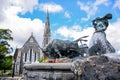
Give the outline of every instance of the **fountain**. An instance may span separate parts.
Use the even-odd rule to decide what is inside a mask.
[[[47,45],[45,49],[42,49],[42,50],[50,59],[46,64],[45,62],[41,63],[27,64],[24,65],[24,71],[23,73],[25,80],[34,80],[32,79],[37,80],[73,80],[75,79],[75,75],[74,74],[71,70],[73,59],[71,58],[74,58],[80,55],[82,57],[85,52],[86,54],[86,49],[88,49],[87,45],[83,44],[82,43],[80,47],[79,48],[77,42],[80,41],[87,41],[82,39],[82,38],[86,38],[88,36],[83,36],[85,37],[82,37],[76,40],[71,42],[67,40],[67,41],[60,40],[56,39],[51,42]],[[56,63],[51,60],[55,60],[57,57],[59,60],[60,61],[56,61],[58,62]],[[50,62],[52,63],[47,63],[49,62]],[[66,58],[63,58],[64,57]]]
[[[106,36],[104,31],[107,29],[108,25],[108,19],[112,19],[112,15],[110,14],[108,14],[101,18],[97,18],[94,20],[93,21],[93,25],[95,29],[91,42],[91,44],[89,47],[89,48],[85,45],[78,46],[77,42],[80,41],[82,41],[84,37],[78,39],[72,42],[68,41],[59,40],[57,39],[48,44],[45,49],[42,49],[45,54],[52,60],[56,59],[57,58],[59,59],[57,62],[49,61],[52,63],[41,63],[25,64],[24,67],[24,71],[23,73],[24,77],[22,77],[26,80],[120,80],[120,60],[113,59],[102,54],[110,53],[114,53],[115,51],[115,50],[109,42],[107,41]],[[70,59],[69,60],[65,62],[65,61],[60,62],[60,59],[64,58],[62,57],[66,57]],[[89,53],[90,56],[84,57],[84,53]],[[78,60],[73,60],[78,56],[81,56],[76,59]]]

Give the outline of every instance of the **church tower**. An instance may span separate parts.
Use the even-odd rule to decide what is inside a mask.
[[[46,20],[45,25],[43,37],[42,48],[43,48],[49,43],[50,39],[50,33],[51,35],[50,30],[50,25],[49,16],[48,9],[46,15]]]

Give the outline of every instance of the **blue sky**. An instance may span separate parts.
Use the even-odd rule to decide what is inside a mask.
[[[120,13],[119,15],[120,10],[118,6],[114,7],[116,2],[118,1],[116,0],[100,0],[94,1],[96,0],[89,0],[91,1],[87,0],[39,0],[39,4],[43,6],[48,5],[48,9],[50,14],[50,21],[52,30],[54,30],[62,25],[68,25],[66,26],[76,25],[74,24],[82,25],[82,27],[84,27],[91,26],[91,22],[95,17],[102,16],[108,13],[112,13],[114,17],[112,17],[114,18],[110,21],[113,22],[119,17],[120,17]],[[33,12],[26,12],[25,14],[19,13],[18,16],[25,18],[29,18],[33,20],[33,19],[38,18],[45,22],[45,9],[43,10],[39,8],[38,9],[34,9]],[[49,9],[49,5],[51,8],[52,4],[54,6],[60,6],[61,8],[60,10],[59,7],[57,12],[57,10],[53,10]],[[102,1],[101,2],[101,3],[98,2]],[[56,24],[58,25],[53,25]],[[96,2],[96,6],[95,4]]]
[[[115,22],[120,16],[119,12],[120,12],[119,6],[115,6],[117,2],[116,0],[89,0],[91,1],[87,0],[58,0],[60,1],[56,0],[40,0],[38,1],[40,5],[39,4],[38,9],[33,10],[32,14],[31,12],[26,12],[25,14],[19,13],[18,16],[25,18],[29,18],[33,20],[33,19],[37,18],[41,19],[44,23],[45,22],[46,10],[48,7],[50,18],[50,22],[51,26],[50,27],[53,32],[57,30],[60,27],[64,25],[64,26],[71,27],[74,25],[80,25],[84,30],[84,28],[92,26],[91,23],[91,21],[95,18],[99,16],[101,17],[108,13],[112,13],[113,15],[113,19],[109,22]],[[57,10],[54,10],[54,7],[53,10],[51,10],[51,6],[56,7],[55,6],[60,8],[57,8]],[[45,7],[45,9],[41,9],[40,7]],[[55,37],[51,35],[54,38],[56,38],[56,35]],[[46,5],[48,6],[45,6]]]
[[[109,22],[110,24],[106,32],[107,36],[107,38],[110,42],[115,48],[118,52],[120,49],[120,40],[118,36],[120,36],[120,31],[119,33],[120,25],[120,0],[0,0],[1,4],[0,2],[0,28],[8,28],[12,30],[14,39],[12,42],[10,42],[13,47],[21,47],[30,36],[32,31],[40,46],[41,46],[43,33],[44,29],[44,26],[46,18],[46,11],[48,8],[50,20],[51,35],[51,39],[55,39],[55,38],[71,40],[71,41],[80,37],[87,35],[89,35],[88,41],[87,43],[89,46],[89,42],[93,32],[94,32],[94,28],[92,26],[91,22],[94,18],[99,17],[101,17],[108,13],[112,13],[113,17]]]

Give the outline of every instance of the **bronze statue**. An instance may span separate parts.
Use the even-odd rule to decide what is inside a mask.
[[[85,36],[83,37],[82,37],[74,41],[64,40],[57,39],[53,39],[43,50],[42,48],[43,53],[50,58],[54,59],[55,58],[59,58],[64,57],[73,58],[79,56],[79,55],[83,57],[84,55],[85,52],[86,54],[88,47],[86,44],[82,44],[82,41],[88,41],[86,40],[82,39],[87,37],[89,36]],[[81,44],[79,47],[78,42],[79,40],[81,43]]]
[[[107,28],[109,24],[108,21],[110,19],[112,19],[112,14],[108,13],[110,14],[107,14],[103,17],[102,18],[98,17],[92,21],[92,23],[95,29],[95,33],[94,31],[92,38],[90,42],[89,50],[88,50],[90,55],[99,55],[107,53],[114,53],[115,51],[115,50],[111,44],[109,42],[106,37],[105,31]]]

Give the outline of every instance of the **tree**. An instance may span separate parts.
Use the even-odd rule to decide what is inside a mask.
[[[6,54],[11,53],[13,51],[12,48],[8,42],[8,41],[13,40],[13,37],[11,35],[12,31],[8,29],[0,29],[0,65],[2,65],[6,60],[5,59]],[[1,67],[3,66],[0,66],[0,68]]]
[[[6,70],[11,70],[12,68],[12,56],[7,56],[3,59],[5,60],[1,63],[0,69],[1,71],[2,69],[5,74]]]

